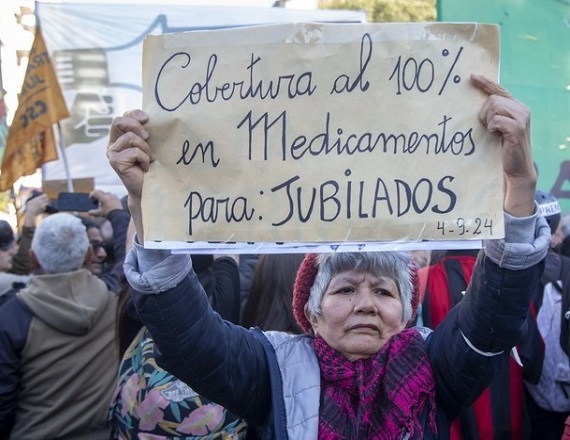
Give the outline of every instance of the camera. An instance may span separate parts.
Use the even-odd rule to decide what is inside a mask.
[[[58,211],[65,211],[84,212],[96,209],[99,207],[99,203],[97,199],[89,197],[89,193],[82,193],[64,192],[58,193],[57,206]]]

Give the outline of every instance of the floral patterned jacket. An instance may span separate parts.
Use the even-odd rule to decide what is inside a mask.
[[[109,416],[113,429],[113,439],[131,439],[156,440],[168,439],[239,440],[245,439],[247,426],[244,420],[229,412],[225,408],[202,397],[181,381],[156,365],[154,357],[154,344],[148,330],[143,327],[126,352],[120,365],[118,383],[112,403]]]

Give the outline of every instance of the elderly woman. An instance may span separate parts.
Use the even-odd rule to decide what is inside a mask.
[[[482,76],[472,75],[471,83],[489,96],[481,111],[481,121],[489,130],[501,136],[505,190],[504,200],[506,239],[486,242],[464,300],[433,333],[406,327],[414,312],[413,272],[409,255],[394,252],[308,255],[298,272],[293,301],[295,316],[306,333],[298,336],[238,327],[223,321],[212,311],[191,267],[190,256],[145,249],[135,242],[125,267],[139,314],[154,337],[160,364],[200,393],[259,426],[264,438],[293,439],[448,439],[450,423],[461,408],[471,404],[486,387],[498,366],[520,337],[531,296],[537,285],[550,234],[543,219],[537,217],[534,202],[536,176],[531,156],[528,109],[498,85]],[[139,110],[114,119],[108,151],[109,160],[129,191],[129,205],[140,243],[143,234],[140,203],[143,176],[153,158],[144,126],[148,116]]]

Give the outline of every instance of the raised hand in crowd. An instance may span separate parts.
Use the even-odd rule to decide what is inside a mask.
[[[95,190],[90,193],[90,198],[97,200],[99,205],[97,209],[90,210],[88,213],[93,216],[98,217],[107,217],[110,212],[114,210],[122,210],[123,208],[121,200],[117,195],[112,193],[100,190]]]

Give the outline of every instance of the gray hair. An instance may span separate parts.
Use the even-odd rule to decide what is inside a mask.
[[[318,272],[311,288],[308,303],[308,312],[314,316],[320,316],[322,312],[321,305],[322,299],[332,278],[340,272],[351,270],[367,272],[384,276],[393,279],[398,287],[403,308],[403,314],[402,319],[404,323],[408,322],[412,317],[413,277],[411,258],[409,254],[398,252],[368,252],[321,254],[317,258]]]
[[[61,273],[74,271],[80,269],[83,265],[86,254],[89,246],[89,242],[85,227],[79,218],[73,215],[66,213],[56,213],[49,216],[42,220],[37,229],[32,240],[31,248],[39,264],[44,271],[49,274]]]

